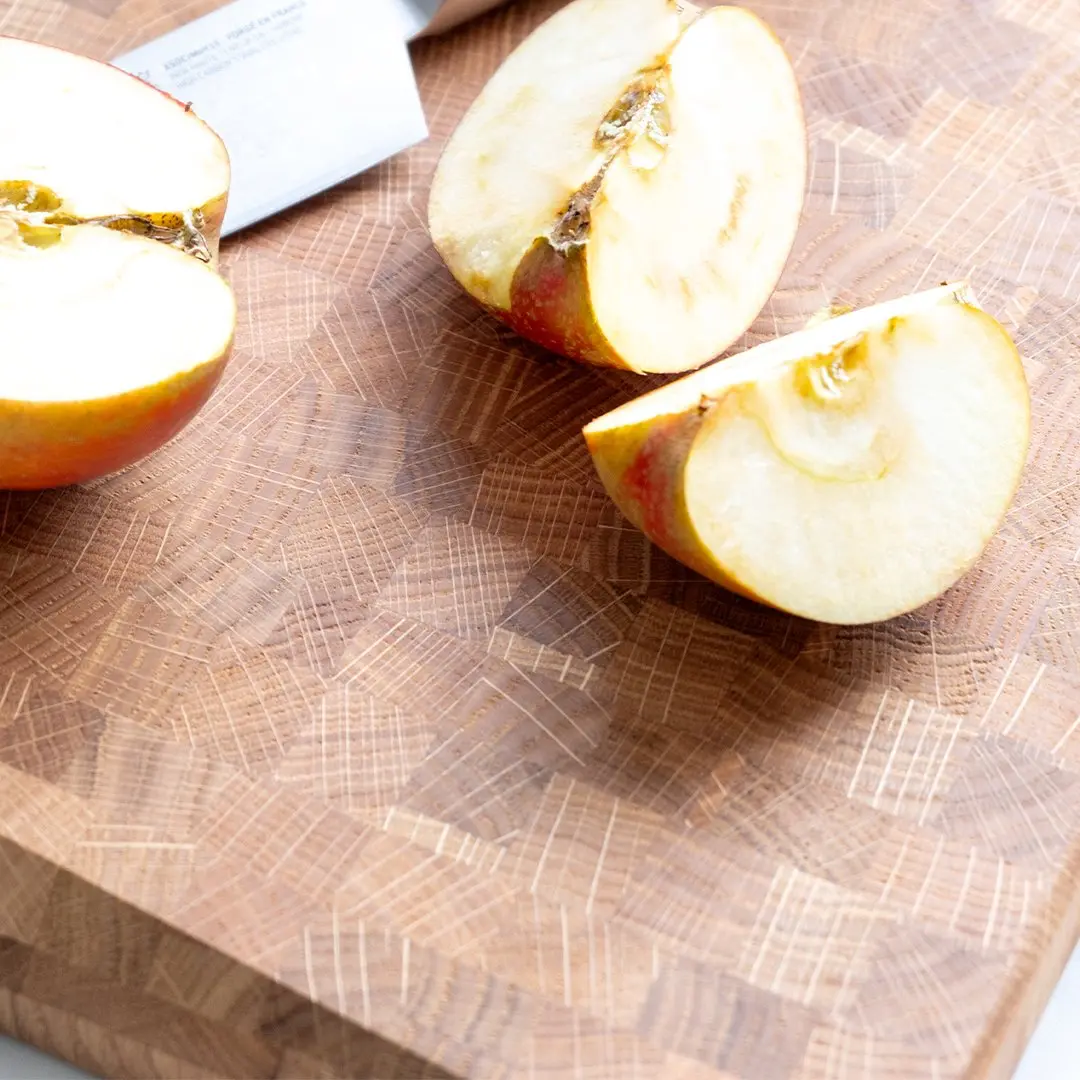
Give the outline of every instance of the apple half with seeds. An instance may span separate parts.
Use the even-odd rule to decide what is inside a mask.
[[[0,470],[0,489],[38,489],[79,483],[113,472],[153,452],[178,433],[206,402],[221,377],[231,351],[237,321],[233,291],[217,270],[218,243],[230,185],[230,164],[223,142],[194,112],[152,86],[108,64],[42,44],[0,36],[0,98],[10,104],[0,116]]]
[[[1018,351],[1007,332],[960,282],[830,318],[674,381],[602,416],[584,428],[584,436],[603,485],[625,516],[663,550],[709,579],[736,592],[788,613],[828,623],[857,624],[884,620],[917,609],[949,588],[977,561],[1002,521],[1018,487],[1030,440],[1030,393]]]
[[[441,155],[429,199],[429,226],[433,244],[460,285],[478,302],[532,342],[577,361],[643,372],[681,372],[698,367],[727,349],[750,325],[773,293],[790,253],[801,216],[807,172],[807,134],[798,84],[784,48],[766,24],[749,10],[728,6],[700,9],[674,0],[573,0],[535,30],[500,66],[461,121]]]

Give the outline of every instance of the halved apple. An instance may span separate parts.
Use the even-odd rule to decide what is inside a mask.
[[[771,341],[644,395],[586,425],[583,433],[603,484],[626,517],[662,549],[716,583],[786,612],[829,623],[854,624],[883,620],[916,609],[948,589],[977,560],[998,527],[1017,489],[1030,441],[1029,388],[1016,347],[1003,327],[982,309],[963,283],[948,285],[831,318],[803,331]]]
[[[525,337],[568,358],[643,372],[675,372],[693,369],[720,354],[748,328],[774,289],[791,251],[802,211],[807,167],[807,140],[799,88],[784,48],[764,22],[746,9],[724,6],[702,10],[675,0],[573,0],[533,32],[502,64],[462,120],[440,158],[428,205],[433,244],[465,291]]]
[[[0,489],[35,489],[77,483],[112,472],[147,455],[177,434],[206,402],[220,378],[231,351],[236,322],[233,291],[217,270],[218,242],[230,184],[229,158],[221,139],[187,107],[144,82],[105,63],[48,46],[11,37],[0,37],[0,98],[10,103],[0,118]]]

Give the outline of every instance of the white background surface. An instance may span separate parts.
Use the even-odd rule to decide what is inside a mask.
[[[1050,1001],[1019,1068],[1013,1080],[1076,1080],[1080,1058],[1080,1025],[1076,1020],[1080,1007],[1080,949],[1077,949]],[[0,1037],[0,1080],[85,1080],[87,1074],[38,1053],[18,1043]]]

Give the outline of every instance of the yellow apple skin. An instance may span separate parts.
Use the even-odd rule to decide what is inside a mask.
[[[232,350],[231,340],[223,353],[210,361],[152,386],[104,398],[83,401],[27,402],[0,399],[0,490],[38,490],[78,484],[115,472],[153,453],[183,429],[207,402],[223,375]]]
[[[704,413],[695,409],[648,419],[637,424],[596,432],[585,431],[584,438],[604,488],[625,517],[653,543],[681,563],[728,590],[762,603],[766,602],[728,574],[717,564],[701,541],[688,513],[685,496],[684,473],[691,449],[701,429]]]
[[[202,216],[203,222],[201,233],[215,264],[219,255],[221,232],[228,203],[228,192],[225,192],[203,206],[200,211]]]

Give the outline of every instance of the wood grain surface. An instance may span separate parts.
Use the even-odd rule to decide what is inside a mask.
[[[813,164],[801,236],[780,287],[743,345],[795,328],[828,301],[862,304],[963,275],[1018,340],[1033,387],[1034,439],[1024,485],[1000,533],[966,580],[929,607],[890,623],[851,631],[797,621],[733,598],[657,552],[620,518],[595,480],[579,431],[583,423],[656,381],[579,368],[528,346],[480,312],[451,281],[425,235],[426,190],[443,140],[502,56],[559,3],[522,0],[413,50],[433,139],[335,191],[225,243],[224,261],[243,308],[236,357],[220,390],[190,429],[150,461],[82,490],[0,496],[0,1028],[108,1077],[429,1077],[666,1080],[1006,1080],[1075,939],[1080,921],[1080,13],[1076,0],[752,0],[788,44],[806,98]],[[2,0],[0,30],[110,57],[216,6],[214,0]]]

